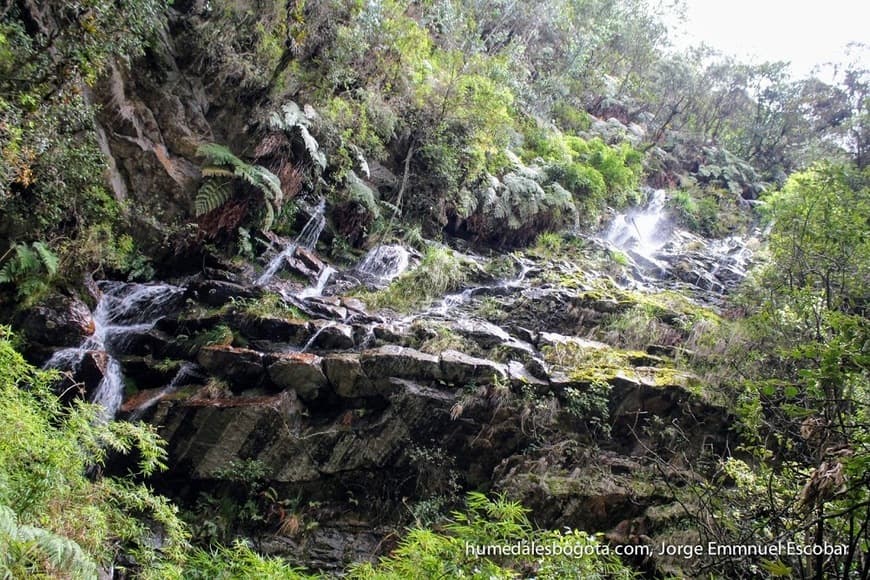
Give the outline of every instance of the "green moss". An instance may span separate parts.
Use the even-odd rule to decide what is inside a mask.
[[[233,331],[227,326],[222,324],[209,329],[197,333],[192,337],[180,340],[182,347],[186,349],[190,356],[195,356],[202,347],[207,346],[219,345],[228,346],[232,344],[234,339]]]
[[[235,312],[259,318],[273,318],[305,320],[309,318],[305,313],[295,306],[288,303],[279,295],[274,293],[268,293],[258,298],[253,298],[233,300],[222,308],[221,313],[231,312]]]

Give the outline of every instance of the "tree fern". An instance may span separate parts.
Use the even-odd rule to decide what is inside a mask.
[[[233,192],[231,179],[235,178],[240,179],[257,189],[264,196],[265,212],[264,229],[270,229],[274,222],[274,217],[283,204],[283,191],[280,179],[273,173],[263,166],[246,163],[222,145],[210,143],[201,145],[197,151],[198,155],[205,158],[207,164],[202,169],[202,174],[206,179],[196,195],[194,206],[196,216],[201,216],[220,208],[232,198]]]
[[[254,165],[245,164],[234,167],[234,175],[242,179],[257,188],[264,194],[267,199],[273,200],[280,205],[283,200],[283,193],[280,181],[278,177],[266,168],[259,165]]]
[[[226,146],[214,143],[207,143],[199,146],[196,153],[197,156],[205,158],[208,165],[225,166],[230,166],[234,168],[245,163],[231,152]]]
[[[313,112],[303,111],[294,101],[290,101],[281,106],[280,112],[273,112],[269,118],[269,126],[274,131],[280,131],[290,134],[298,132],[310,158],[322,171],[326,166],[326,154],[321,150],[317,141],[311,134],[309,130],[310,122],[313,116]]]

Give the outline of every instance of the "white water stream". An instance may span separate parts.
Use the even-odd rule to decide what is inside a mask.
[[[184,288],[165,284],[138,284],[111,281],[99,283],[102,295],[93,314],[95,332],[78,347],[59,350],[45,363],[44,367],[77,372],[87,352],[107,352],[108,358],[101,381],[91,396],[91,401],[104,407],[104,418],[109,419],[114,417],[122,402],[124,385],[121,366],[117,359],[131,335],[149,331],[184,292]]]
[[[326,224],[325,211],[325,201],[321,200],[300,233],[294,241],[288,245],[270,261],[263,273],[254,283],[258,286],[263,286],[270,282],[275,275],[281,268],[284,264],[286,260],[292,258],[298,248],[312,249],[315,245]]]
[[[409,265],[409,253],[404,247],[397,245],[380,245],[371,249],[356,268],[357,272],[372,277],[380,283],[388,283],[406,271]]]

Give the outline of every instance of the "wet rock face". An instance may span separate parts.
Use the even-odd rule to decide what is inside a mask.
[[[95,323],[89,307],[78,299],[57,294],[49,298],[41,304],[26,311],[19,317],[15,324],[31,342],[48,347],[72,347],[80,344],[95,331]]]
[[[210,373],[228,380],[234,393],[257,388],[262,384],[265,374],[264,354],[256,351],[228,346],[217,345],[215,346],[206,346],[200,349],[197,358],[197,362]]]
[[[513,285],[498,282],[462,293],[469,298],[451,308],[437,308],[406,318],[368,312],[358,300],[327,295],[287,298],[296,310],[265,302],[266,308],[253,309],[259,292],[239,278],[210,271],[187,288],[185,309],[125,336],[123,370],[142,390],[123,406],[121,412],[153,422],[168,442],[170,470],[156,482],[170,493],[188,485],[195,489],[224,485],[228,466],[255,461],[264,473],[263,482],[286,498],[301,497],[325,507],[317,522],[324,533],[305,532],[275,539],[273,528],[260,530],[277,554],[293,549],[328,568],[341,565],[329,558],[357,557],[355,549],[341,550],[339,546],[365,545],[378,524],[402,525],[406,505],[430,500],[450,488],[503,490],[533,509],[536,522],[544,526],[568,526],[610,533],[615,539],[628,521],[656,527],[648,511],[670,501],[667,487],[656,483],[647,455],[678,465],[734,446],[726,411],[708,400],[697,377],[675,369],[679,346],[651,345],[648,350],[624,350],[600,328],[645,301],[611,285],[563,287],[539,280]],[[661,324],[677,325],[683,315],[663,306],[655,311]],[[185,380],[176,380],[184,364],[197,370]],[[487,321],[476,308],[485,300],[492,316]],[[239,296],[248,297],[244,308],[232,303]],[[88,381],[99,381],[100,373],[94,371]],[[558,277],[571,275],[559,265]]]
[[[327,378],[322,369],[322,358],[316,355],[307,353],[291,353],[278,356],[268,367],[268,374],[271,382],[279,388],[293,390],[303,400],[310,401],[318,398],[322,391],[328,384]]]
[[[92,350],[82,353],[80,361],[72,371],[66,371],[61,374],[61,379],[54,386],[54,391],[65,401],[70,401],[76,397],[91,401],[102,380],[106,377],[109,360],[109,355],[104,351]]]

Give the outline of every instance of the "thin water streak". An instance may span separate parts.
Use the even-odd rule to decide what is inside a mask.
[[[284,264],[285,260],[289,260],[296,252],[298,248],[312,249],[315,245],[326,224],[325,213],[325,200],[321,200],[300,233],[294,241],[286,246],[284,250],[275,256],[269,263],[261,276],[256,280],[255,285],[260,286],[264,286],[271,280]]]

